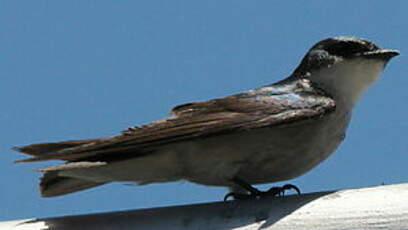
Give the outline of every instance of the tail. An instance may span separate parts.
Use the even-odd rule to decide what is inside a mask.
[[[51,197],[63,195],[87,189],[101,185],[105,184],[104,183],[89,181],[75,178],[60,176],[58,175],[58,171],[46,171],[43,175],[40,182],[40,191],[42,197]]]
[[[76,140],[59,142],[55,142],[35,144],[19,147],[13,147],[12,149],[19,152],[29,155],[33,156],[32,158],[28,158],[15,161],[17,162],[28,162],[48,160],[74,160],[78,156],[74,154],[60,154],[59,151],[66,151],[71,150],[96,143],[103,139],[88,139],[86,140]],[[81,155],[77,158],[79,158],[83,155]]]
[[[102,166],[106,164],[106,162],[88,162],[84,161],[74,162],[66,161],[65,163],[48,167],[48,168],[39,169],[43,174],[40,180],[40,192],[43,197],[51,197],[58,196],[83,190],[98,186],[104,184],[104,182],[97,182],[89,180],[85,178],[69,177],[63,174],[68,171],[72,171]],[[15,150],[32,156],[34,157],[15,161],[18,162],[27,162],[47,160],[67,160],[61,157],[58,151],[64,151],[84,146],[94,143],[102,139],[89,139],[87,140],[79,140],[59,142],[34,144],[26,146],[12,148]],[[75,160],[76,156],[72,156],[73,160]]]

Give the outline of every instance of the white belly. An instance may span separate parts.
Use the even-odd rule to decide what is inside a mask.
[[[346,128],[349,120],[349,116],[344,116],[340,119],[334,115],[323,119],[306,123],[300,126],[293,126],[266,128],[243,134],[230,135],[219,141],[215,139],[203,140],[200,145],[196,145],[196,152],[192,151],[185,160],[187,167],[186,179],[198,183],[212,185],[226,185],[230,184],[229,179],[235,176],[251,184],[275,182],[289,179],[301,175],[314,167],[329,156],[336,148],[343,139]],[[332,118],[338,121],[333,123]],[[205,148],[206,152],[200,151]]]
[[[274,182],[289,179],[300,175],[306,172],[328,157],[336,148],[343,138],[349,119],[349,115],[335,112],[321,119],[307,121],[300,124],[258,129],[251,131],[204,138],[197,140],[164,146],[158,151],[146,156],[110,163],[104,166],[84,170],[66,171],[65,175],[99,182],[120,181],[132,181],[142,184],[182,180],[186,180],[201,184],[221,186],[231,186],[231,178],[237,177],[251,184]]]

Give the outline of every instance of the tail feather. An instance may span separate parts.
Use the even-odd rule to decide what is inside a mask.
[[[86,140],[77,140],[58,142],[54,142],[35,144],[24,146],[18,147],[14,147],[13,150],[29,155],[33,156],[35,157],[18,160],[15,162],[29,162],[54,159],[52,156],[54,153],[59,151],[77,147],[80,146],[92,143],[101,139],[88,139]]]
[[[28,158],[15,161],[18,162],[27,162],[47,160],[66,160],[66,162],[62,164],[50,166],[46,168],[37,169],[44,174],[43,175],[40,180],[40,189],[42,197],[51,197],[58,196],[83,190],[98,186],[107,182],[97,182],[84,178],[70,177],[62,173],[72,171],[86,169],[94,167],[99,167],[107,164],[106,162],[100,161],[83,161],[73,162],[67,159],[60,157],[60,151],[69,151],[79,147],[90,145],[102,139],[89,139],[85,140],[78,140],[35,144],[19,147],[13,147],[14,150],[33,156],[32,158]],[[71,159],[76,160],[76,156],[72,156]]]
[[[87,189],[98,186],[104,184],[103,182],[96,182],[79,179],[75,178],[60,176],[58,175],[58,171],[46,171],[41,178],[40,185],[41,196],[46,197],[51,197],[58,196],[79,191]]]

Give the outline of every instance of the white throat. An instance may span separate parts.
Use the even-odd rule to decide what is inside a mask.
[[[321,87],[333,96],[335,100],[345,104],[347,106],[353,106],[361,96],[362,92],[374,82],[382,71],[384,67],[384,63],[382,60],[357,58],[359,59],[347,60],[340,60],[328,68],[313,73],[310,77],[311,81],[318,83]]]

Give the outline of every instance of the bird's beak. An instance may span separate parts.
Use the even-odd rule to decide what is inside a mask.
[[[358,55],[366,58],[380,59],[385,61],[389,61],[391,58],[396,56],[400,54],[401,53],[397,50],[387,49],[377,49],[379,50],[365,52]]]

